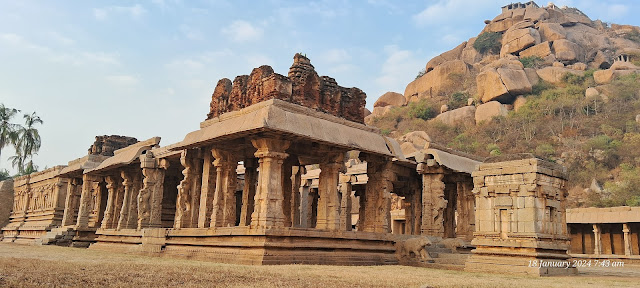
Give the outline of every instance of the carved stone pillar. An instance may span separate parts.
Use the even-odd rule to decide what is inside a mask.
[[[290,141],[265,138],[251,140],[254,147],[258,149],[254,154],[259,160],[258,188],[256,193],[254,210],[251,220],[251,228],[275,228],[284,227],[284,215],[282,206],[284,198],[283,195],[282,167],[283,161],[289,156],[285,152],[290,145]]]
[[[205,151],[204,156],[203,170],[202,177],[202,188],[200,198],[200,205],[198,221],[198,228],[209,228],[211,221],[211,217],[213,206],[214,195],[216,187],[216,169],[213,165],[212,153]]]
[[[92,196],[96,187],[94,182],[100,182],[100,177],[86,174],[83,174],[83,182],[82,191],[79,208],[77,221],[76,222],[76,226],[79,228],[88,228],[89,222],[89,214],[91,213],[92,205]]]
[[[595,255],[599,255],[602,253],[602,249],[601,232],[600,228],[598,224],[593,224],[594,240],[594,253]]]
[[[132,172],[133,176],[134,176],[132,189],[130,192],[128,202],[129,200],[129,210],[127,214],[127,225],[128,229],[136,229],[138,226],[138,209],[139,211],[138,203],[139,193],[143,186],[143,176],[139,170]]]
[[[129,226],[129,220],[130,206],[132,205],[131,200],[131,195],[133,192],[134,181],[132,173],[130,172],[121,171],[121,176],[123,180],[124,192],[123,203],[120,211],[120,215],[117,227],[118,230],[123,229],[127,229],[134,228]]]
[[[235,190],[237,182],[237,173],[236,175],[237,161],[232,152],[218,149],[212,149],[213,156],[215,157],[215,161],[213,163],[216,169],[216,184],[213,203],[210,227],[222,227],[235,226],[235,213],[236,207]]]
[[[426,169],[421,171],[423,183],[422,192],[422,217],[421,234],[424,235],[437,236],[444,237],[444,211],[447,206],[448,201],[444,199],[445,186],[443,180],[444,174],[436,172],[437,173],[431,173]]]
[[[191,150],[183,150],[180,159],[181,163],[184,168],[182,172],[184,177],[178,186],[178,193],[176,203],[176,214],[174,220],[174,228],[190,228],[191,214],[193,210],[191,198],[191,194],[195,177],[195,168],[196,164],[194,160],[194,155],[195,151]]]
[[[249,158],[244,161],[245,170],[244,181],[244,186],[242,200],[242,204],[240,222],[239,226],[248,226],[251,222],[251,215],[252,215],[255,203],[256,184],[257,174],[257,167],[258,163],[256,158]]]
[[[116,207],[117,189],[119,183],[119,176],[117,179],[112,175],[110,175],[105,178],[106,183],[107,183],[106,187],[108,192],[107,204],[101,226],[102,229],[111,229],[115,228],[114,224],[114,215]]]
[[[298,166],[294,167],[293,166],[292,187],[291,212],[291,218],[293,223],[292,227],[301,227],[301,177],[305,172],[305,166]]]
[[[340,229],[344,231],[351,231],[352,229],[351,213],[352,207],[351,199],[352,189],[352,182],[355,181],[355,176],[347,175],[340,175],[339,178],[340,188],[340,192],[342,196],[341,200],[340,215]]]
[[[62,209],[64,210],[65,206],[65,202],[67,191],[67,187],[70,186],[69,179],[63,178],[58,178],[55,184],[54,185],[53,202],[51,203],[51,207],[55,209],[55,210]]]
[[[145,155],[141,155],[140,159],[143,177],[143,186],[139,193],[137,201],[138,203],[138,213],[137,228],[140,229],[150,227],[160,228],[162,225],[161,221],[165,171],[169,162],[165,160],[160,160],[162,164],[157,163],[157,160],[153,156],[149,150]]]
[[[317,220],[316,227],[318,229],[330,230],[335,231],[340,229],[340,203],[338,197],[338,179],[340,171],[344,166],[343,161],[344,154],[340,153],[329,155],[326,163],[321,163],[320,166],[321,171],[319,177],[318,191],[319,195]]]
[[[198,223],[200,202],[201,194],[200,196],[202,185],[203,158],[199,149],[194,151],[195,153],[193,161],[194,162],[193,166],[194,168],[193,172],[193,176],[190,194],[191,196],[190,198],[191,202],[190,204],[191,210],[189,214],[189,222],[188,227],[198,227]]]
[[[300,216],[301,218],[301,223],[300,227],[306,228],[310,228],[311,226],[312,203],[313,203],[310,186],[310,182],[308,179],[301,188],[301,200],[300,198],[301,206]]]
[[[295,165],[298,160],[293,157],[288,157],[283,161],[282,174],[283,196],[283,202],[284,224],[285,227],[292,227],[292,214],[293,188],[292,178],[293,174],[293,165]]]
[[[628,224],[629,223],[623,223],[623,229],[622,229],[624,240],[624,252],[626,256],[631,256],[632,254],[632,245],[630,231]]]
[[[74,216],[78,208],[76,205],[77,191],[79,183],[77,178],[71,178],[68,183],[66,197],[65,202],[65,206],[62,223],[62,226],[66,226],[73,225],[76,219],[75,220]]]
[[[385,159],[377,159],[371,156],[367,161],[367,172],[368,180],[366,187],[364,202],[364,212],[363,231],[382,233],[391,233],[390,219],[392,184],[390,180],[391,176],[391,168],[392,162]]]

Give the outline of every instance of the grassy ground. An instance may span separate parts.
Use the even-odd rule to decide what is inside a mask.
[[[352,267],[336,266],[295,265],[273,266],[252,266],[221,264],[197,261],[149,257],[83,249],[48,246],[27,246],[5,243],[0,243],[0,287],[324,287],[457,287],[632,287],[640,284],[640,277],[584,276],[541,278],[496,274],[471,273],[400,266]]]

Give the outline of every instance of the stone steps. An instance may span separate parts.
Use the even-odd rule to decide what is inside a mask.
[[[71,245],[74,233],[72,228],[64,227],[57,227],[59,228],[54,228],[43,236],[39,238],[35,239],[35,245],[50,245],[67,246]]]
[[[434,261],[433,263],[425,263],[424,267],[439,269],[453,270],[460,271],[464,270],[466,259],[471,256],[470,249],[464,249],[458,248],[456,254],[450,249],[445,247],[441,244],[436,244],[436,245],[427,247],[427,251]]]

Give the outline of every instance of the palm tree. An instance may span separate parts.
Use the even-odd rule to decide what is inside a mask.
[[[4,104],[0,104],[0,157],[1,155],[1,150],[9,144],[15,144],[17,137],[17,131],[20,125],[10,123],[11,119],[19,112],[19,110],[5,107]]]
[[[21,127],[18,132],[17,150],[21,150],[22,154],[25,158],[29,158],[36,154],[39,150],[41,146],[41,138],[38,131],[34,126],[37,124],[43,124],[43,122],[38,115],[34,112],[31,114],[24,114],[25,126]]]
[[[18,175],[25,175],[24,170],[25,172],[24,161],[25,163],[25,158],[20,150],[16,149],[16,152],[14,156],[9,157],[8,161],[9,159],[12,163],[12,167],[15,168],[17,167],[18,171]]]
[[[15,150],[15,156],[10,157],[13,167],[18,169],[20,174],[27,174],[33,172],[38,169],[29,158],[32,158],[39,150],[41,146],[41,138],[38,131],[34,126],[37,124],[42,124],[43,122],[35,112],[31,114],[24,114],[25,125],[19,128],[17,132],[17,139],[14,144]],[[25,162],[29,159],[29,165],[25,169]]]

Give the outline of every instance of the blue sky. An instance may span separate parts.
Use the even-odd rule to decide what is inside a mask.
[[[405,87],[431,58],[478,34],[484,26],[483,21],[498,16],[501,7],[511,2],[486,0],[410,1],[371,0],[367,1],[230,1],[220,0],[198,1],[163,0],[147,1],[0,1],[0,103],[28,112],[36,111],[45,122],[40,128],[43,144],[34,161],[41,167],[59,165],[85,155],[95,135],[115,134],[133,136],[141,140],[156,136],[162,136],[161,146],[181,141],[185,134],[197,129],[206,116],[211,93],[220,77],[233,78],[263,64],[271,65],[277,73],[286,75],[295,52],[303,52],[309,57],[319,74],[334,77],[341,86],[358,87],[367,93],[367,107],[371,108],[376,99],[386,91],[404,92]],[[554,1],[557,6],[566,5],[579,8],[592,18],[614,23],[640,25],[640,2],[607,0]],[[0,168],[11,168],[7,160],[12,148],[3,148]]]

